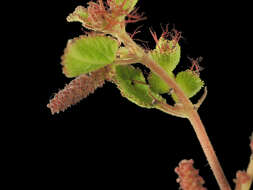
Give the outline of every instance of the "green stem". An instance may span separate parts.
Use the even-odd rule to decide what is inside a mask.
[[[194,108],[194,106],[174,80],[174,79],[170,78],[164,69],[153,61],[150,55],[146,54],[143,49],[136,44],[129,36],[126,32],[124,32],[116,36],[124,43],[125,46],[134,51],[138,57],[142,58],[142,64],[149,68],[151,71],[155,73],[169,85],[174,91],[183,107],[182,114],[184,115],[186,114],[193,127],[196,134],[207,159],[216,179],[219,186],[221,190],[231,190],[231,189],[226,178],[219,162],[216,155],[212,145],[209,139],[203,124],[197,112]]]

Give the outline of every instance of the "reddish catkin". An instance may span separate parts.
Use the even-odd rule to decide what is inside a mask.
[[[106,67],[93,72],[92,71],[89,75],[85,74],[81,75],[73,80],[68,84],[66,85],[64,89],[60,90],[49,103],[47,106],[51,111],[52,114],[58,113],[65,110],[72,105],[74,105],[79,102],[90,94],[94,92],[98,87],[102,87],[105,81],[106,80],[110,80],[108,67]]]
[[[180,185],[180,188],[183,190],[207,190],[207,189],[203,187],[204,181],[202,177],[200,176],[199,175],[199,171],[194,168],[193,165],[194,161],[192,159],[190,160],[182,160],[179,164],[179,166],[175,168],[175,171],[178,175],[177,181]]]

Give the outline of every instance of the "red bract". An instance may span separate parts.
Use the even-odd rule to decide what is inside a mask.
[[[166,29],[162,28],[162,32],[163,31],[158,41],[158,38],[156,32],[155,32],[150,29],[151,34],[155,42],[157,47],[160,51],[160,53],[170,52],[174,49],[181,38],[181,32],[180,32],[175,29],[172,29],[169,33],[168,25],[166,25]],[[168,43],[168,42],[172,42],[173,43]],[[164,44],[163,42],[164,40]]]
[[[101,28],[103,26],[106,19],[107,12],[103,4],[104,3],[100,3],[90,2],[87,4],[89,5],[87,9],[88,11],[88,17],[87,19],[90,24],[91,22],[91,26],[89,27],[96,28]]]
[[[129,9],[124,9],[125,3],[126,5],[127,0],[123,0],[122,4],[118,4],[115,0],[108,0],[105,3],[101,0],[96,1],[98,2],[89,2],[88,5],[89,5],[87,9],[88,11],[88,16],[87,20],[88,22],[87,27],[97,30],[103,31],[106,32],[115,32],[116,25],[118,25],[122,28],[124,28],[125,24],[130,23],[138,22],[139,21],[145,19],[145,18],[138,14],[136,9],[131,12],[130,11]],[[124,18],[127,17],[127,19]]]

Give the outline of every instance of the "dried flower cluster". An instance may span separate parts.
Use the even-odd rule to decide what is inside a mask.
[[[106,80],[110,80],[110,76],[109,67],[105,67],[103,68],[98,70],[90,73],[89,75],[85,74],[81,75],[73,80],[55,95],[53,99],[52,98],[47,106],[51,111],[52,114],[57,113],[58,113],[65,110],[72,105],[73,105],[79,102],[90,94],[94,92],[98,87],[102,87],[105,81]]]
[[[177,182],[180,184],[180,188],[183,190],[205,190],[207,189],[203,187],[204,181],[202,177],[200,176],[199,175],[199,171],[194,168],[193,165],[194,161],[192,159],[190,160],[182,160],[177,168],[175,168],[175,172],[178,174],[179,178],[177,178]]]

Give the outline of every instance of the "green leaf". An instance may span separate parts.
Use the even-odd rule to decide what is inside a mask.
[[[115,60],[116,56],[116,52],[118,49],[118,42],[110,37],[106,36],[81,36],[72,40],[69,40],[66,48],[62,57],[62,65],[64,66],[63,70],[64,74],[68,77],[75,77],[86,73],[91,72],[110,64]]]
[[[177,74],[176,79],[176,81],[180,88],[181,88],[188,98],[190,98],[197,94],[204,85],[204,83],[197,74],[190,70],[186,70],[186,71],[181,72]],[[174,97],[175,99],[175,96]]]
[[[115,66],[115,81],[117,85],[121,92],[121,94],[132,102],[142,107],[149,108],[153,108],[157,106],[153,102],[154,100],[153,96],[154,97],[160,101],[164,101],[161,96],[151,91],[148,84],[146,84],[146,82],[141,70],[137,69],[130,65],[123,65],[121,66]]]
[[[67,17],[67,21],[70,22],[80,22],[84,23],[88,17],[88,14],[87,9],[82,6],[77,6],[74,12],[72,13]]]
[[[148,80],[150,85],[151,90],[156,93],[160,94],[164,94],[169,92],[170,88],[167,84],[167,83],[162,80],[159,76],[154,73],[150,73],[149,78],[148,76]],[[171,72],[169,72],[168,75],[172,77],[173,78],[174,78],[174,74]]]

